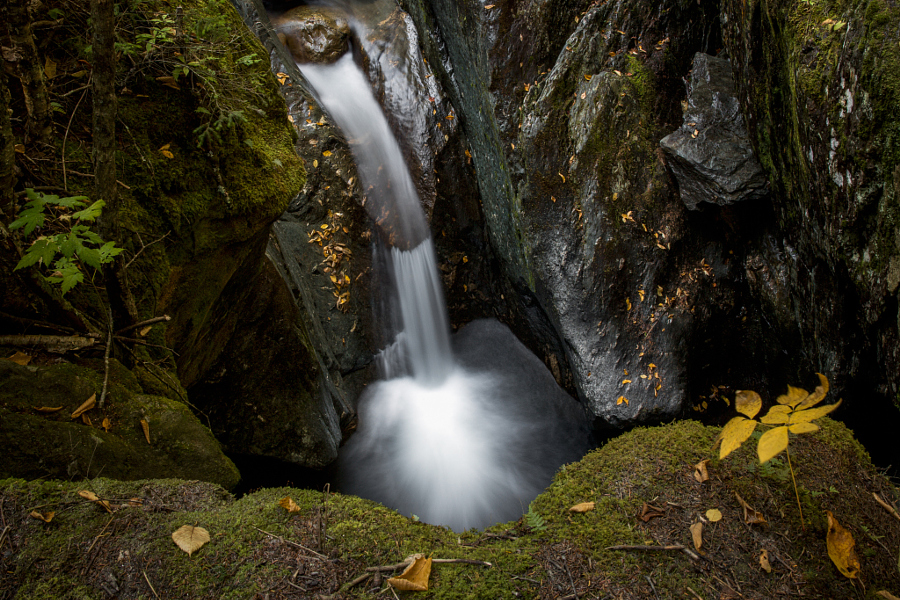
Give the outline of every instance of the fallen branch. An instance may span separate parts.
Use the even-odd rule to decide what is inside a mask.
[[[57,350],[66,351],[77,350],[88,347],[94,344],[95,340],[89,337],[81,336],[27,335],[5,335],[0,337],[0,345],[15,346],[46,346],[50,351]]]
[[[300,544],[293,542],[275,534],[265,531],[254,526],[254,529],[256,529],[262,533],[280,540],[283,542],[308,552],[323,560],[327,560],[327,557],[315,551]]]
[[[166,321],[170,321],[171,317],[167,315],[163,315],[158,317],[154,317],[150,319],[145,320],[123,328],[115,332],[115,336],[120,336],[125,333],[132,330],[145,326],[154,324],[160,322]]]
[[[415,558],[410,557],[399,563],[366,568],[366,572],[390,572],[401,569],[404,569],[412,563]],[[492,563],[484,561],[469,559],[432,559],[432,564],[470,564],[480,566],[493,567]]]
[[[640,545],[619,545],[615,546],[606,547],[606,550],[618,550],[651,551],[681,551],[688,555],[692,560],[699,561],[700,557],[683,545],[660,546]]]
[[[108,320],[108,327],[106,345],[104,357],[104,376],[102,390],[100,398],[98,402],[98,409],[104,409],[108,388],[109,370],[109,360],[113,337],[112,328],[113,324],[112,317],[112,312],[110,308],[107,312]]]
[[[877,502],[891,514],[899,520],[900,520],[900,514],[889,504],[884,500],[877,494],[873,492],[873,496]]]

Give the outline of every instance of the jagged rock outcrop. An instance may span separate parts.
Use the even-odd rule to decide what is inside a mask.
[[[341,11],[324,7],[300,6],[275,17],[271,22],[279,39],[289,51],[294,60],[300,63],[312,62],[323,63],[332,63],[349,50],[350,29],[346,14]]]
[[[667,165],[677,180],[681,199],[689,209],[694,210],[702,202],[724,205],[740,201],[764,198],[768,192],[768,184],[748,138],[739,102],[735,94],[732,72],[729,60],[698,52],[694,57],[687,92],[684,114],[684,122],[681,127],[661,140],[660,145],[665,153]]]

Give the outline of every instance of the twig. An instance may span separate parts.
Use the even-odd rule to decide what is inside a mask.
[[[68,193],[66,169],[66,145],[67,139],[71,126],[72,122],[80,104],[87,92],[88,87],[91,83],[93,74],[91,74],[88,82],[71,115],[68,123],[66,129],[63,141],[61,155],[62,161],[63,183],[63,189]]]
[[[0,549],[2,549],[3,543],[5,540],[8,530],[9,532],[10,526],[8,525],[4,527],[4,528],[0,534]]]
[[[41,346],[60,347],[70,350],[76,350],[88,347],[94,344],[95,340],[86,336],[63,336],[41,335],[6,335],[0,337],[0,345],[19,346]]]
[[[105,352],[104,357],[104,379],[100,398],[98,402],[98,409],[104,409],[108,387],[109,371],[109,359],[113,336],[112,329],[113,325],[112,316],[112,310],[108,309],[107,313],[108,319],[108,328]]]
[[[659,596],[652,581],[650,577],[645,575],[645,578],[650,586],[657,600],[659,600]]]
[[[138,344],[150,347],[154,347],[171,351],[171,349],[166,346],[155,344],[150,343],[145,340],[116,335],[114,333],[113,337],[115,340],[120,341]],[[179,355],[173,351],[172,351],[175,356]]]
[[[86,552],[86,553],[91,551],[96,543],[103,534],[115,517],[113,515],[109,520],[94,539],[91,545]]]
[[[145,580],[156,598],[159,599],[159,596],[154,588],[151,583],[145,571],[141,570]]]
[[[95,176],[94,174],[78,172],[79,171],[70,170],[69,172],[75,175],[85,177],[94,178]],[[117,183],[126,189],[130,190],[131,188],[120,180],[116,180],[116,184]]]
[[[618,545],[616,546],[611,546],[606,548],[606,550],[625,550],[648,551],[681,551],[688,555],[693,560],[700,560],[699,556],[684,546],[682,545],[660,546],[632,545]]]
[[[432,564],[469,564],[481,566],[493,567],[492,563],[484,561],[469,559],[432,559]],[[385,565],[365,568],[367,572],[389,572],[405,568],[413,562],[413,558],[409,558],[401,562],[390,565]]]
[[[873,496],[875,500],[893,516],[900,520],[900,514],[889,504],[884,500],[877,494],[873,492]]]
[[[361,583],[373,575],[370,573],[366,573],[361,575],[353,580],[345,584],[342,588],[349,589]]]
[[[166,238],[171,232],[171,230],[159,238],[153,241],[148,244],[144,244],[140,237],[138,233],[138,238],[141,242],[142,246],[132,257],[125,265],[124,268],[127,269],[134,261],[144,250],[146,248]]]
[[[318,537],[318,546],[320,550],[325,550],[327,523],[327,504],[328,494],[330,491],[330,483],[326,483],[323,488],[322,499],[322,508],[320,513]]]
[[[805,532],[806,528],[803,513],[798,490],[791,461],[790,459],[789,448],[785,447],[785,452],[791,475],[794,490],[798,505],[799,513],[802,528]]]
[[[686,589],[697,598],[700,600],[704,600],[703,599],[697,592],[695,592],[692,588],[688,587]]]
[[[161,316],[152,318],[130,325],[119,330],[115,332],[115,336],[120,336],[126,332],[134,329],[164,321],[170,321],[171,317],[167,315],[163,315]]]
[[[327,557],[315,551],[300,544],[293,542],[275,534],[266,531],[258,528],[254,526],[254,529],[256,529],[260,532],[280,540],[283,542],[309,552],[319,558],[325,560]]]

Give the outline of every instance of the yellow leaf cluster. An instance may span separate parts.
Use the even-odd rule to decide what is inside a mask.
[[[842,401],[832,405],[816,407],[825,397],[829,389],[828,379],[823,375],[817,373],[820,383],[811,394],[798,387],[788,386],[788,393],[780,396],[776,399],[777,404],[771,407],[767,413],[757,421],[753,419],[762,407],[762,400],[756,392],[748,391],[740,391],[736,394],[735,403],[736,410],[747,417],[736,416],[728,422],[717,437],[716,444],[720,444],[720,459],[725,458],[751,436],[759,423],[777,426],[762,434],[759,440],[757,450],[760,463],[769,461],[787,448],[789,440],[789,433],[797,434],[814,432],[820,428],[812,421],[828,414],[836,409]]]

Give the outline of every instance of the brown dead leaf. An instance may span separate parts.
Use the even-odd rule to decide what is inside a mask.
[[[880,596],[886,599],[887,600],[900,600],[897,596],[895,596],[889,592],[885,591],[886,590],[883,590],[876,592],[876,595]]]
[[[189,525],[185,525],[172,533],[172,539],[182,550],[191,555],[205,544],[211,540],[208,531],[201,527],[197,527]]]
[[[694,477],[697,482],[702,483],[709,479],[707,468],[707,464],[709,463],[709,459],[705,459],[694,465]]]
[[[45,59],[44,71],[46,79],[53,79],[57,74],[57,63],[48,57]]]
[[[72,413],[71,418],[75,419],[81,416],[85,412],[91,409],[95,406],[96,398],[96,393],[95,393]]]
[[[148,325],[140,329],[138,333],[140,337],[146,337],[146,336],[152,329],[152,325]]]
[[[569,512],[582,513],[588,512],[594,510],[595,506],[595,502],[591,501],[592,502],[585,502],[577,504],[573,506],[569,509]]]
[[[655,517],[659,517],[664,516],[664,511],[660,508],[656,507],[645,502],[642,506],[642,508],[638,516],[642,520],[646,522]]]
[[[761,549],[760,554],[759,560],[761,568],[768,573],[771,573],[772,568],[768,558],[768,553],[766,549]]]
[[[80,417],[83,423],[84,424],[90,427],[92,424],[90,418],[87,413],[82,413]]]
[[[693,543],[696,550],[700,551],[702,544],[702,534],[703,524],[700,522],[696,522],[690,526],[690,530],[692,537]]]
[[[178,90],[180,89],[177,82],[173,76],[160,76],[155,79],[165,86]]]
[[[53,518],[55,514],[55,511],[50,511],[43,514],[33,509],[28,515],[32,517],[43,521],[49,523]]]
[[[414,561],[398,576],[389,578],[386,582],[396,589],[408,591],[427,591],[432,561],[430,557],[426,558],[421,554],[417,554],[412,557]]]
[[[150,437],[150,432],[149,423],[145,419],[141,419],[140,424],[148,444],[152,444]]]
[[[58,407],[32,407],[37,411],[43,413],[51,413],[56,412],[60,410],[62,410],[62,406]]]
[[[98,504],[104,508],[108,512],[112,512],[110,505],[107,501],[101,499],[94,493],[88,490],[79,490],[78,495],[90,501]]]
[[[735,492],[738,501],[743,509],[743,516],[745,523],[749,525],[758,524],[763,524],[767,523],[763,515],[754,509]]]
[[[285,497],[279,501],[279,506],[285,509],[289,513],[296,513],[301,511],[300,507],[289,497]]]
[[[16,351],[13,355],[9,357],[4,359],[12,362],[19,365],[24,366],[28,365],[32,359],[32,357],[20,351]]]
[[[852,579],[858,579],[861,564],[855,550],[855,541],[851,533],[840,524],[831,512],[825,510],[828,522],[828,529],[826,538],[828,554],[834,564],[845,577]]]

